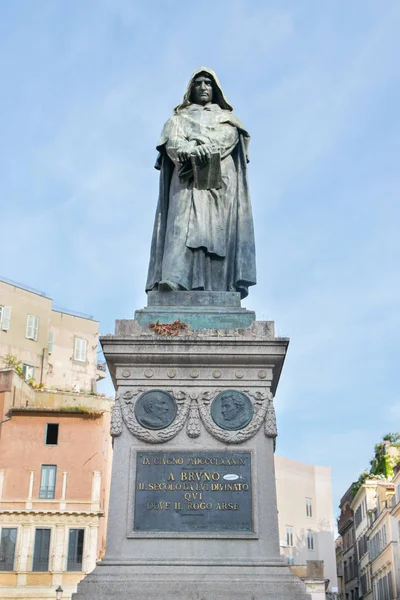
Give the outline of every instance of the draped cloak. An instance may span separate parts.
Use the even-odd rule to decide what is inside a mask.
[[[244,299],[248,294],[248,287],[256,284],[254,231],[247,177],[247,149],[250,136],[239,120],[233,114],[231,105],[226,101],[216,75],[209,69],[202,67],[193,74],[182,103],[164,126],[157,149],[159,154],[155,167],[160,170],[159,197],[154,226],[146,291],[156,289],[161,280],[176,283],[184,290],[238,291]],[[194,185],[190,162],[183,166],[178,160],[177,153],[181,150],[189,151],[199,144],[207,144],[218,149],[221,157],[221,185],[216,189],[197,189]],[[199,73],[207,73],[213,80],[213,103],[205,106],[194,104],[190,97],[192,85],[195,78]]]

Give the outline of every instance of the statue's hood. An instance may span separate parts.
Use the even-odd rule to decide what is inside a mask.
[[[216,98],[213,98],[213,103],[218,104],[221,108],[226,110],[233,111],[233,107],[228,102],[223,92],[217,76],[214,71],[213,71],[207,67],[199,67],[192,75],[187,87],[182,103],[175,107],[174,112],[176,115],[181,110],[191,104],[190,98],[192,85],[195,78],[201,73],[207,73],[212,79],[214,83],[215,89],[214,88]]]

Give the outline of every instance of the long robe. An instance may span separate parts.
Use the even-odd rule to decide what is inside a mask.
[[[217,104],[200,105],[187,103],[165,124],[158,147],[160,155],[156,167],[160,168],[160,191],[152,242],[149,270],[146,291],[156,289],[161,280],[178,284],[184,290],[238,291],[243,299],[248,293],[248,286],[256,284],[255,251],[252,214],[247,179],[247,146],[249,135],[238,119],[228,110]],[[190,164],[186,166],[186,177],[182,177],[182,165],[176,156],[180,150],[190,151],[199,144],[209,144],[220,152],[221,181],[219,189],[197,189],[190,172]]]

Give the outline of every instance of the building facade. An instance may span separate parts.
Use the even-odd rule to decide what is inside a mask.
[[[0,357],[12,356],[20,360],[25,378],[33,380],[37,385],[50,389],[68,391],[96,392],[96,382],[106,376],[104,363],[97,363],[98,345],[98,322],[88,315],[84,315],[53,306],[52,300],[46,294],[18,284],[0,280]]]
[[[46,600],[55,598],[55,589],[61,585],[64,591],[63,600],[68,600],[82,577],[92,570],[105,549],[105,533],[112,450],[109,432],[112,400],[96,394],[96,381],[106,373],[97,364],[98,323],[91,318],[53,307],[51,299],[44,294],[18,285],[0,281],[0,355],[3,359],[0,369],[0,600]]]
[[[341,513],[338,523],[339,537],[336,541],[337,566],[340,584],[341,600],[400,600],[400,558],[399,551],[400,529],[400,465],[394,468],[395,476],[391,479],[393,470],[387,479],[381,474],[368,476],[351,485],[340,502]],[[393,457],[396,462],[399,458],[399,451],[397,445],[392,445],[387,440],[375,447],[384,446],[385,456]]]
[[[338,531],[342,541],[341,560],[343,561],[341,567],[342,575],[342,590],[343,600],[359,600],[358,556],[356,542],[356,538],[354,518],[354,513],[351,507],[351,503],[354,495],[354,491],[353,484],[345,493],[340,502],[340,515],[338,521]]]
[[[351,501],[350,507],[353,512],[354,517],[355,539],[358,559],[357,570],[357,574],[359,585],[359,596],[364,599],[372,599],[372,590],[369,563],[368,542],[368,532],[371,514],[376,508],[377,503],[376,499],[377,479],[367,479],[360,487]]]
[[[336,563],[337,568],[338,594],[338,599],[342,600],[344,597],[344,584],[343,561],[343,541],[341,536],[338,536],[335,541]]]
[[[328,467],[310,465],[275,455],[275,467],[277,491],[278,516],[281,552],[285,556],[288,563],[294,565],[304,565],[309,561],[324,561],[324,577],[329,580],[329,590],[336,589],[337,585],[334,532],[334,522],[332,500],[331,473]]]
[[[392,513],[392,509],[396,504],[395,489],[392,482],[378,482],[376,489],[376,505],[370,516],[370,524],[367,531],[368,541],[368,564],[370,571],[370,578],[372,593],[369,597],[378,600],[390,600],[400,598],[399,575],[399,523]]]
[[[394,583],[395,588],[393,598],[400,600],[400,464],[395,469],[395,474],[392,482],[395,492],[392,498],[392,507],[390,513],[391,519],[390,523],[391,527],[391,533],[393,544],[393,558],[395,567],[393,571]]]
[[[53,393],[34,390],[12,370],[1,370],[0,375],[0,502],[0,599],[5,600],[14,598],[42,600],[54,597],[54,589],[60,585],[65,589],[64,599],[70,597],[80,579],[94,568],[96,560],[101,555],[105,545],[105,523],[111,463],[111,447],[109,435],[111,400],[81,393]]]

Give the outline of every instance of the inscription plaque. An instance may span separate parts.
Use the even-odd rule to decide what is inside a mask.
[[[143,532],[222,532],[226,531],[245,532],[253,532],[253,521],[251,475],[251,452],[137,452],[136,463],[136,479],[134,509],[134,531]]]

